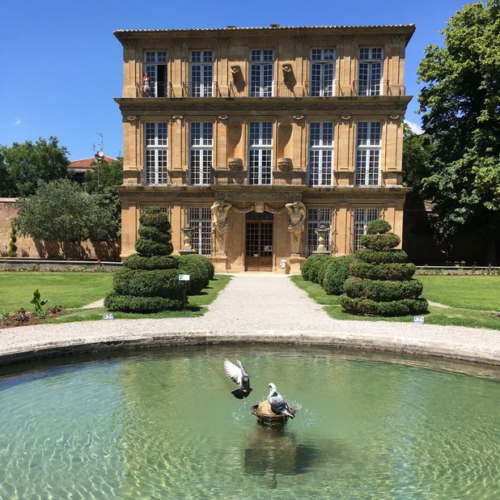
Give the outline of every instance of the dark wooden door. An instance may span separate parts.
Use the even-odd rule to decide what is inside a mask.
[[[272,271],[273,237],[273,220],[251,220],[253,213],[247,215],[246,228],[246,246],[245,271]],[[273,214],[266,214],[272,216]]]

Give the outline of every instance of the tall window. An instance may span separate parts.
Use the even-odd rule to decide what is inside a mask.
[[[162,185],[167,184],[167,153],[168,149],[167,128],[167,123],[145,123],[145,163],[144,182],[148,185]]]
[[[331,208],[314,208],[307,210],[307,222],[306,245],[306,256],[310,255],[317,250],[318,244],[318,238],[315,232],[316,229],[323,225],[327,228],[332,228],[332,214],[333,212]],[[331,252],[331,230],[328,239],[325,243],[327,250]]]
[[[213,151],[213,123],[192,122],[190,125],[190,157],[189,180],[190,184],[197,185],[203,185],[210,184],[211,178]]]
[[[378,186],[380,183],[380,160],[381,138],[381,122],[358,122],[357,127],[357,146],[356,169],[356,178],[355,183],[359,186]]]
[[[357,251],[361,246],[361,236],[366,233],[366,228],[369,223],[380,218],[380,209],[376,208],[358,208],[354,210],[353,235],[353,245],[352,249],[353,253]]]
[[[249,137],[249,184],[254,185],[267,184],[271,184],[272,148],[272,122],[250,122]]]
[[[150,90],[149,92],[151,97],[167,97],[167,51],[147,51],[145,54],[145,70],[148,74],[150,82]]]
[[[314,186],[328,186],[332,185],[333,155],[333,134],[334,124],[330,122],[313,122],[310,124],[309,147],[309,165],[308,169],[309,175],[309,185]]]
[[[324,97],[329,96],[333,96],[334,68],[335,60],[335,53],[333,49],[313,49],[311,55],[311,70],[310,93],[311,96],[320,96]]]
[[[367,96],[377,96],[381,94],[382,65],[383,55],[382,48],[359,48],[359,55],[358,95]]]
[[[274,52],[273,50],[252,50],[250,60],[251,60],[250,71],[250,96],[255,97],[269,97],[273,96],[273,74]]]
[[[211,209],[208,207],[190,207],[187,212],[188,224],[193,230],[191,244],[193,249],[197,251],[200,254],[209,257],[212,252],[211,220]]]
[[[190,95],[193,97],[211,97],[213,94],[213,51],[191,51],[191,84]]]

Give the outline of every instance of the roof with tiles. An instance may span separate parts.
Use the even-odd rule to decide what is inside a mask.
[[[72,161],[68,166],[69,169],[82,168],[95,168],[96,164],[95,156],[90,158],[83,159]],[[104,161],[110,163],[116,159],[108,156],[104,156]]]

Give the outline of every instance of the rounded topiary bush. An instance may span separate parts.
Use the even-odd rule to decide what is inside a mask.
[[[301,273],[304,280],[310,281],[314,282],[320,269],[321,262],[323,262],[331,258],[328,254],[313,254],[307,258],[303,264],[301,269]]]
[[[318,265],[318,271],[316,276],[314,282],[321,285],[322,286],[324,278],[326,271],[327,268],[332,259],[330,255],[328,259],[326,259],[322,260],[320,265]]]
[[[344,255],[346,256],[335,257],[331,259],[326,268],[322,284],[327,294],[334,295],[341,295],[344,291],[344,284],[351,274],[350,268],[354,259],[354,255]]]
[[[202,255],[198,254],[190,254],[185,256],[185,257],[189,257],[189,259],[199,262],[205,268],[208,275],[209,280],[213,280],[215,271],[214,272],[214,267],[211,261],[206,257]]]
[[[190,280],[183,283],[186,287],[188,295],[196,295],[200,293],[202,289],[206,287],[209,283],[209,274],[207,269],[197,258],[193,258],[194,254],[177,257],[176,255],[176,259],[178,262],[178,274],[185,274],[190,275]]]
[[[145,270],[164,269],[176,269],[178,266],[178,262],[174,257],[170,256],[154,256],[148,257],[142,256],[138,254],[134,254],[127,257],[123,263],[123,266],[130,269],[141,269]]]
[[[428,309],[428,304],[426,300],[419,297],[423,289],[422,283],[412,277],[417,269],[414,264],[406,262],[407,256],[405,252],[393,248],[400,243],[400,237],[390,232],[391,226],[385,221],[378,220],[369,224],[367,228],[367,234],[361,237],[361,244],[366,247],[358,250],[350,267],[351,276],[344,283],[344,293],[340,298],[339,302],[345,312],[360,315],[393,316],[402,316],[414,314],[424,314]]]
[[[139,231],[140,238],[136,241],[135,247],[138,253],[130,256],[124,261],[124,268],[114,273],[113,282],[114,291],[105,298],[105,306],[112,311],[118,311],[142,313],[149,313],[167,310],[177,310],[183,308],[183,286],[178,277],[178,261],[170,256],[173,249],[171,243],[170,224],[166,215],[157,207],[149,207],[140,218],[141,227]]]

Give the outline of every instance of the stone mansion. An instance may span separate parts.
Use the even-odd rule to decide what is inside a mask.
[[[160,206],[171,220],[174,251],[192,250],[211,258],[218,272],[268,271],[298,274],[302,262],[320,246],[335,257],[356,251],[368,222],[380,218],[386,219],[401,238],[403,231],[403,207],[408,189],[402,186],[402,155],[404,115],[411,97],[405,94],[404,78],[405,48],[415,29],[415,25],[286,27],[273,25],[265,28],[184,29],[168,30],[119,30],[114,33],[123,46],[123,95],[116,99],[122,114],[124,146],[124,183],[119,188],[122,204],[122,259],[135,252],[140,213],[149,206]]]

